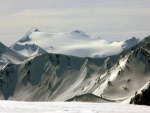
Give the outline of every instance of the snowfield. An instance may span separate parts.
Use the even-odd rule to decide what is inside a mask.
[[[108,103],[94,103],[76,102],[30,102],[12,101],[0,101],[0,113],[149,113],[150,111],[150,107],[146,106],[128,105],[124,104]]]
[[[36,44],[37,45],[46,51],[50,53],[54,53],[61,54],[76,56],[81,57],[105,57],[117,54],[121,52],[123,50],[127,48],[129,48],[136,44],[140,41],[140,39],[132,38],[125,41],[116,41],[110,42],[108,41],[95,36],[90,35],[84,32],[79,30],[75,30],[71,32],[59,33],[48,33],[39,31],[37,28],[33,28],[21,39],[17,42],[11,46],[12,49],[26,56],[30,56],[36,51],[40,51],[37,53],[44,53],[37,49],[33,49],[32,44]]]

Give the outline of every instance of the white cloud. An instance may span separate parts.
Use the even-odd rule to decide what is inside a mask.
[[[150,2],[147,0],[145,2],[138,0],[135,3],[131,0],[114,0],[114,2],[107,0],[106,1],[98,0],[90,1],[92,0],[84,0],[79,2],[78,0],[62,0],[58,0],[54,2],[53,0],[47,0],[42,3],[41,4],[41,0],[32,0],[28,2],[16,0],[12,0],[8,5],[8,8],[3,7],[3,15],[0,16],[0,25],[1,23],[0,30],[1,28],[0,35],[0,41],[2,41],[6,44],[12,36],[16,40],[20,38],[32,27],[37,27],[43,31],[52,32],[69,32],[75,29],[80,29],[90,33],[99,35],[102,38],[106,38],[112,40],[122,38],[122,39],[129,38],[133,36],[142,37],[148,35],[150,29],[148,23],[150,19],[150,8],[148,7]],[[5,35],[5,42],[1,35]],[[3,3],[2,6],[6,6],[6,3]],[[16,4],[10,4],[16,1]],[[15,42],[12,39],[11,43]]]

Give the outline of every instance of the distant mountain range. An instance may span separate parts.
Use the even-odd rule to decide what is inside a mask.
[[[141,104],[150,105],[148,99],[149,101],[150,87],[149,89],[150,71],[150,36],[145,38],[142,40],[134,38],[134,37],[125,41],[119,42],[118,41],[110,42],[97,37],[93,37],[86,33],[82,31],[76,30],[69,33],[50,33],[40,32],[38,29],[34,28],[27,33],[24,37],[14,44],[9,48],[4,45],[0,42],[0,64],[1,68],[0,73],[0,99],[16,100],[27,101],[72,101],[105,102],[129,103],[134,104]]]
[[[79,30],[75,30],[71,32],[67,33],[50,33],[40,32],[37,28],[33,28],[21,39],[11,46],[11,50],[12,49],[26,56],[31,56],[36,55],[32,53],[42,54],[46,52],[52,53],[69,55],[81,57],[105,57],[117,54],[124,50],[133,46],[139,42],[140,42],[140,39],[133,38],[123,41],[118,41],[110,42],[106,40],[96,37],[94,37],[84,32]],[[36,47],[34,46],[37,45]]]

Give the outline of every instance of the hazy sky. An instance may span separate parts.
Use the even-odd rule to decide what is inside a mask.
[[[37,27],[41,31],[53,33],[54,32],[70,32],[73,30],[79,29],[91,34],[100,36],[102,38],[110,40],[124,40],[128,38],[134,37],[141,38],[150,35],[150,0],[0,0],[0,41],[8,46],[12,44],[25,35],[25,33],[33,27]]]

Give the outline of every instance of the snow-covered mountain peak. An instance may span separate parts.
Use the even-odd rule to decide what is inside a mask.
[[[40,32],[38,28],[32,27],[34,28],[31,28],[29,32]]]
[[[134,37],[130,38],[132,39],[127,39],[125,42],[129,44],[131,44],[139,42],[139,39],[138,39]]]
[[[124,48],[129,48],[133,46],[139,42],[140,42],[140,39],[138,39],[134,37],[133,37],[130,39],[125,40],[123,45],[121,46]]]
[[[91,36],[85,32],[81,30],[74,30],[70,33],[78,37],[84,38],[82,37],[91,38]]]
[[[11,63],[18,64],[25,60],[26,58],[26,57],[14,51],[7,47],[3,44],[0,42],[0,68],[1,70],[2,66],[6,65],[7,63]]]
[[[29,36],[34,32],[40,32],[38,29],[33,27],[33,28],[30,29],[23,38],[18,41],[22,43],[23,42],[31,41],[30,40]]]
[[[40,32],[35,27],[34,29],[29,31],[24,37],[13,45],[13,46],[18,45],[25,46],[25,44],[35,44],[42,48],[46,51],[50,53],[54,53],[61,54],[77,56],[82,57],[105,57],[118,54],[119,53],[123,50],[132,46],[138,43],[134,38],[130,40],[117,42],[116,41],[111,43],[109,41],[102,39],[98,37],[94,37],[83,31],[79,30],[75,30],[71,32],[65,33],[52,33]],[[12,48],[16,51],[21,52],[17,50],[19,49],[14,48]],[[38,31],[38,32],[34,32],[34,31]],[[116,51],[111,51],[114,50]]]
[[[85,32],[81,30],[73,30],[72,33],[84,34]]]
[[[22,49],[23,49],[23,47],[27,49],[30,49],[34,51],[38,48],[38,46],[34,44],[26,44],[23,46],[17,44],[13,46],[14,49],[18,51]]]
[[[11,50],[12,49],[27,57],[33,56],[41,54],[46,54],[47,52],[43,49],[37,45],[33,44],[28,44],[26,43],[25,45],[19,44],[15,43],[17,44],[13,44],[15,45],[11,46]]]
[[[30,36],[31,32],[28,32],[25,36],[18,41],[18,42],[22,43],[25,42],[30,41],[29,34]]]
[[[73,30],[73,31],[69,33],[76,35],[77,35],[77,36],[82,38],[83,36],[87,38],[98,39],[102,39],[97,35],[95,36],[85,32],[81,30]]]

